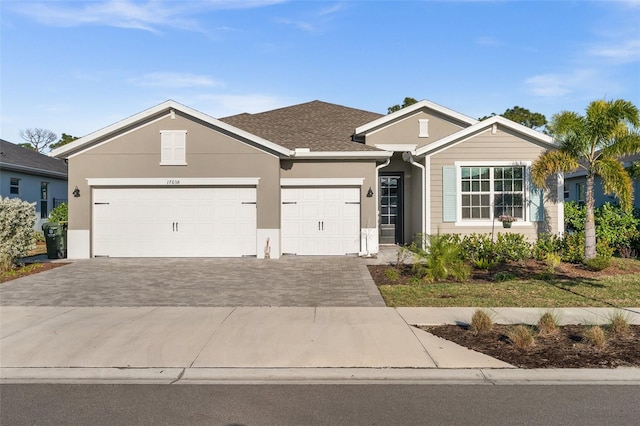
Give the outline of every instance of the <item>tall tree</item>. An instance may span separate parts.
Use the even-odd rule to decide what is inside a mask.
[[[53,142],[57,139],[57,135],[51,131],[47,129],[37,128],[31,128],[20,131],[20,136],[33,147],[34,150],[41,153]]]
[[[74,141],[80,138],[64,133],[63,132],[60,138],[57,142],[50,145],[49,148],[51,149],[55,149]]]
[[[623,100],[598,100],[590,103],[586,109],[586,115],[565,111],[553,116],[549,129],[559,144],[559,149],[543,153],[532,166],[532,178],[535,185],[541,188],[546,187],[546,180],[550,175],[561,172],[568,173],[582,168],[586,174],[585,260],[596,257],[596,242],[594,212],[594,176],[600,176],[605,193],[617,195],[622,207],[628,210],[632,205],[633,192],[631,179],[620,160],[621,156],[640,152],[640,134],[638,130],[640,123],[640,112],[633,103]]]
[[[388,108],[388,114],[390,114],[408,106],[409,106],[418,102],[417,100],[411,97],[405,97],[403,101],[402,105],[397,104],[392,106]]]
[[[505,118],[518,123],[535,130],[541,131],[545,131],[545,127],[547,124],[547,119],[543,114],[529,111],[531,110],[517,106],[512,107],[514,108],[510,108],[500,115]],[[483,120],[497,114],[493,113],[491,115],[482,117],[478,120]]]

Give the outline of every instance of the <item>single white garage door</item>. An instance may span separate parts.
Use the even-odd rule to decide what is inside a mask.
[[[281,235],[282,250],[284,254],[310,255],[342,255],[360,252],[360,188],[322,188],[311,187],[309,188],[282,188],[282,212]]]
[[[169,188],[94,188],[93,193],[92,251],[94,256],[127,257],[237,257],[256,254],[256,188],[195,188],[173,187]]]

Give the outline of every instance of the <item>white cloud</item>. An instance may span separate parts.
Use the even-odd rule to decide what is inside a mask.
[[[108,0],[106,1],[82,2],[20,2],[13,5],[16,11],[44,24],[53,26],[70,27],[89,25],[99,25],[148,31],[153,32],[159,32],[161,27],[169,27],[195,31],[204,31],[200,26],[197,20],[189,16],[196,16],[206,10],[252,8],[272,5],[282,2],[282,0],[250,0],[224,1],[220,0],[200,1],[162,1]]]
[[[256,113],[270,110],[290,105],[296,101],[280,97],[261,94],[204,94],[188,98],[184,98],[179,102],[183,103],[214,117],[219,118],[246,112],[249,113]]]
[[[203,87],[223,86],[222,82],[215,80],[208,76],[188,73],[166,72],[153,72],[130,80],[131,82],[140,86],[174,88]]]
[[[640,39],[631,39],[614,45],[604,46],[603,45],[593,48],[588,51],[590,55],[603,57],[619,63],[624,63],[640,61]]]
[[[278,18],[273,21],[279,24],[289,25],[301,30],[311,32],[315,31],[315,26],[309,22],[292,20],[287,18]]]
[[[480,37],[479,37],[474,40],[475,44],[477,44],[483,46],[489,46],[489,47],[501,45],[502,43],[497,39],[493,37],[489,36],[482,36]]]
[[[288,25],[307,32],[316,32],[324,25],[333,20],[335,14],[346,8],[344,3],[338,3],[306,14],[305,19],[294,19],[283,17],[274,19],[274,22],[280,24]]]
[[[552,97],[559,98],[570,94],[579,92],[583,95],[587,93],[595,93],[597,96],[597,91],[601,90],[607,86],[601,83],[601,79],[595,71],[590,69],[582,69],[564,73],[551,73],[535,75],[525,80],[525,84],[533,95],[541,97]]]

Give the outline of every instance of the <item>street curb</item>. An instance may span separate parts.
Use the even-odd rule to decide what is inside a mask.
[[[412,384],[497,385],[640,385],[640,368],[592,369],[426,369],[404,368],[185,368],[0,368],[0,384],[38,383],[101,384],[181,384],[185,385],[206,384]]]

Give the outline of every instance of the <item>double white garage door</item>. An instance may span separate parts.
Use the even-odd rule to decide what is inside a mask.
[[[255,256],[257,251],[256,187],[172,187],[168,188],[93,188],[92,251],[94,256],[127,257],[230,257]],[[281,252],[300,255],[341,255],[358,252],[360,245],[360,188],[317,188],[283,188],[281,195]]]
[[[93,190],[93,255],[117,257],[237,257],[256,254],[256,188],[194,188],[176,187],[170,188],[97,188]]]

